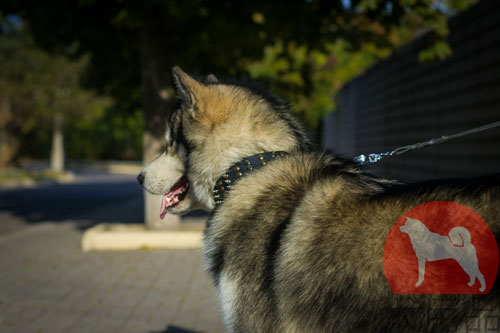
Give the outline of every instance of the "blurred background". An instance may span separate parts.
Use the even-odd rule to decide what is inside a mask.
[[[162,152],[165,121],[177,105],[170,69],[176,64],[189,73],[202,76],[211,73],[222,79],[254,81],[280,98],[291,103],[292,111],[303,121],[323,147],[350,157],[363,153],[379,152],[500,120],[500,4],[493,0],[438,0],[246,1],[188,0],[184,1],[72,0],[58,2],[2,0],[0,7],[0,246],[12,246],[0,260],[2,264],[2,289],[17,285],[20,294],[0,294],[0,307],[25,301],[31,297],[22,293],[26,290],[25,272],[36,269],[30,265],[14,270],[7,263],[24,261],[23,257],[12,257],[13,253],[40,253],[40,248],[17,252],[17,237],[34,225],[38,228],[54,222],[59,228],[69,222],[68,237],[78,243],[83,231],[97,223],[145,223],[149,229],[175,228],[183,223],[204,220],[195,214],[183,219],[169,215],[166,222],[159,220],[159,199],[144,196],[134,177],[142,166]],[[385,161],[371,167],[371,171],[387,176],[410,180],[440,177],[462,177],[497,172],[500,159],[500,130],[491,131]],[[49,322],[74,327],[83,318],[92,318],[84,331],[99,331],[97,322],[109,327],[101,331],[129,331],[144,330],[144,323],[156,320],[151,329],[182,330],[166,325],[169,320],[161,316],[159,301],[143,312],[149,314],[134,321],[132,316],[116,319],[102,308],[93,317],[75,310],[62,318],[58,309]],[[48,308],[44,297],[41,302],[20,307],[9,316],[0,316],[0,323],[21,331],[43,327],[44,311],[23,318],[26,309]],[[191,308],[186,309],[182,294],[174,310],[190,319],[178,321],[185,329],[222,330],[217,313],[207,316],[218,320],[199,326]],[[72,249],[53,247],[53,253],[69,252],[67,265],[82,265],[83,255],[72,242],[62,242]],[[105,262],[129,263],[124,254],[105,254],[95,255],[90,275]],[[167,252],[182,264],[193,253]],[[62,236],[57,231],[44,240],[54,246]],[[136,254],[137,262],[153,261],[146,253]],[[202,274],[197,259],[190,259],[197,274]],[[47,278],[47,283],[57,289],[61,281]],[[110,282],[104,278],[88,289]],[[125,313],[140,306],[131,302]],[[48,255],[45,259],[50,267],[55,259]],[[119,296],[115,303],[128,304]],[[96,292],[93,310],[101,292]],[[186,290],[193,290],[193,284],[186,284]],[[203,298],[212,301],[213,293]],[[191,305],[201,314],[200,306]]]

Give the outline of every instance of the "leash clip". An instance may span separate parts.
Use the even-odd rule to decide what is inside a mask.
[[[394,155],[394,151],[390,152],[382,153],[371,153],[366,155],[362,154],[353,158],[353,160],[357,163],[361,165],[363,165],[367,163],[375,163],[382,159],[383,157],[390,156]]]
[[[483,131],[497,127],[500,127],[500,121],[497,121],[486,125],[471,129],[458,133],[446,136],[442,136],[425,141],[397,148],[389,152],[379,153],[371,153],[366,155],[362,154],[357,156],[353,158],[354,162],[360,165],[364,165],[368,163],[375,163],[379,161],[384,157],[398,155],[414,150],[427,147],[436,144],[456,138]]]

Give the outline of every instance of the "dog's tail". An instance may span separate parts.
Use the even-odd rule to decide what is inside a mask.
[[[459,226],[452,228],[449,232],[448,237],[453,246],[459,247],[463,247],[471,244],[471,236],[469,231],[464,227]]]

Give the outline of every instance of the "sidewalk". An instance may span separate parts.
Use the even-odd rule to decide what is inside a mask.
[[[56,223],[45,222],[29,225],[14,232],[0,235],[0,332],[7,332],[198,332],[220,332],[224,331],[213,285],[203,268],[200,250],[174,250],[95,252],[82,252],[79,247],[83,232],[77,229],[75,223],[69,222]]]

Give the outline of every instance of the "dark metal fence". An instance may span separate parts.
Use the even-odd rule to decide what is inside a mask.
[[[345,86],[339,96],[337,111],[324,120],[324,146],[344,155],[353,156],[363,153],[381,152],[446,134],[450,134],[500,120],[500,1],[486,0],[450,20],[450,30],[449,42],[454,54],[445,60],[424,64],[418,62],[418,54],[427,44],[427,36],[408,45]],[[403,155],[386,159],[373,166],[373,172],[407,180],[451,177],[463,177],[500,172],[500,130],[498,128]]]

